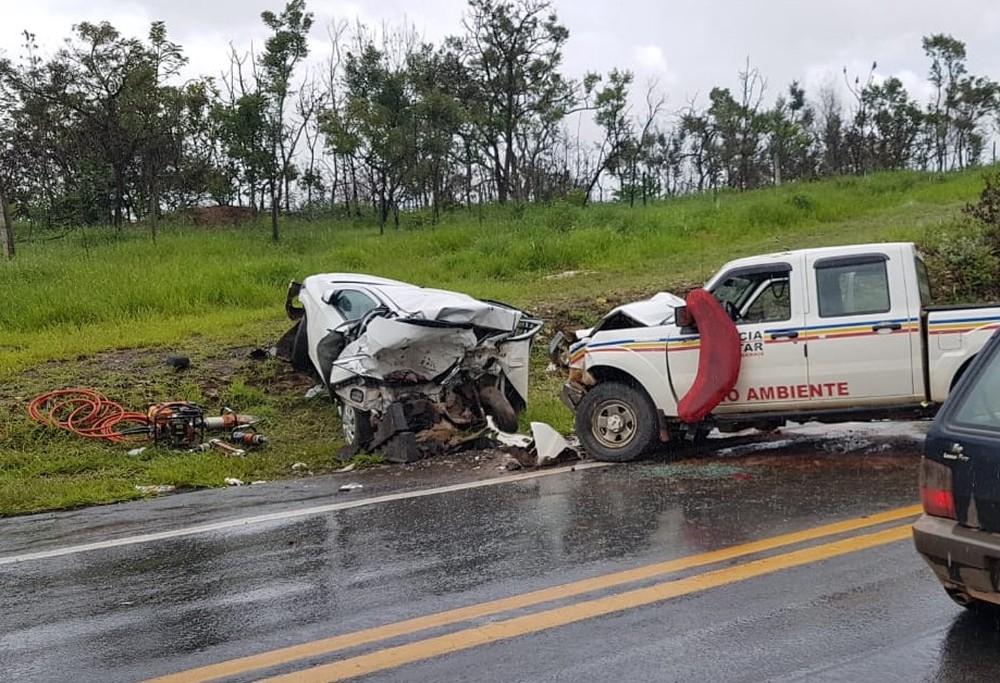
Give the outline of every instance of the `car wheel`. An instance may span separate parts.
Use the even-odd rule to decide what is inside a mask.
[[[485,386],[479,390],[478,395],[486,413],[494,418],[496,426],[500,431],[511,433],[516,432],[518,428],[518,419],[517,414],[510,402],[496,386]]]
[[[296,370],[303,371],[311,371],[314,369],[308,352],[308,335],[306,322],[306,318],[304,315],[299,321],[292,347],[291,358],[292,365]]]
[[[345,441],[359,450],[367,448],[373,437],[374,433],[371,423],[371,415],[370,411],[359,410],[348,404],[338,401],[341,418],[342,435]]]
[[[575,422],[577,434],[586,451],[599,460],[614,462],[622,462],[634,460],[650,449],[656,440],[659,431],[654,406],[645,392],[631,384],[619,382],[602,382],[585,394],[577,409]]]

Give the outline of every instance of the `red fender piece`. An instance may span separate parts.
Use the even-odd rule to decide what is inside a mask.
[[[697,375],[691,388],[678,404],[678,415],[682,421],[692,423],[700,421],[714,409],[735,385],[739,374],[741,359],[741,346],[739,334],[733,321],[720,304],[706,289],[695,289],[688,294],[686,304],[699,329],[700,345]]]

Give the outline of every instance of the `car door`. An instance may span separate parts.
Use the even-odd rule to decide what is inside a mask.
[[[807,379],[807,369],[804,340],[804,322],[801,259],[791,257],[783,261],[734,268],[713,279],[707,287],[731,316],[739,334],[741,359],[737,383],[716,409],[718,413],[771,410],[798,400],[795,387],[804,387]],[[670,376],[675,392],[681,397],[690,388],[697,373],[699,361],[700,335],[695,337],[696,330],[682,329],[680,338],[671,339],[667,349]]]
[[[723,276],[713,293],[729,310],[739,334],[741,347],[740,373],[736,385],[717,409],[719,413],[779,409],[783,406],[802,401],[801,390],[807,383],[807,363],[805,347],[803,298],[801,290],[801,260],[790,259],[786,261],[736,270]]]
[[[823,393],[822,401],[830,407],[848,407],[900,402],[900,397],[915,397],[911,334],[919,334],[918,321],[910,318],[904,283],[902,258],[892,250],[832,256],[812,253],[807,259],[810,287],[808,349],[808,380],[810,387],[819,387]]]

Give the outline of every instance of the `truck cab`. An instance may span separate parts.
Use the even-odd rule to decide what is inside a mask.
[[[677,404],[712,366],[702,357],[712,346],[716,332],[689,318],[678,297],[660,296],[614,309],[592,329],[583,331],[570,350],[570,377],[563,390],[563,399],[576,413],[577,431],[587,450],[600,459],[632,459],[654,444],[683,434],[696,435],[712,428],[777,427],[789,419],[837,420],[928,413],[946,396],[956,376],[1000,322],[1000,309],[994,307],[930,308],[931,290],[926,267],[913,243],[883,243],[807,249],[742,258],[726,264],[704,286],[726,313],[738,336],[739,371],[733,384],[722,388],[709,416],[693,425],[679,420]],[[656,429],[646,429],[640,415],[652,412]],[[619,387],[590,396],[594,389],[609,381]],[[631,438],[608,428],[632,425]],[[627,402],[605,398],[605,393],[627,396]]]

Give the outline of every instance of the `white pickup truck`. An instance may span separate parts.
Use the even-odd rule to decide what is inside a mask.
[[[726,432],[751,427],[774,429],[789,420],[830,422],[932,413],[946,397],[954,383],[1000,323],[1000,306],[932,307],[928,269],[912,243],[886,243],[807,249],[743,258],[728,263],[711,278],[700,293],[721,312],[692,316],[688,301],[667,293],[613,309],[595,327],[580,331],[569,349],[569,375],[561,397],[575,414],[576,431],[587,452],[603,461],[633,460],[660,442],[702,436],[714,427]]]

